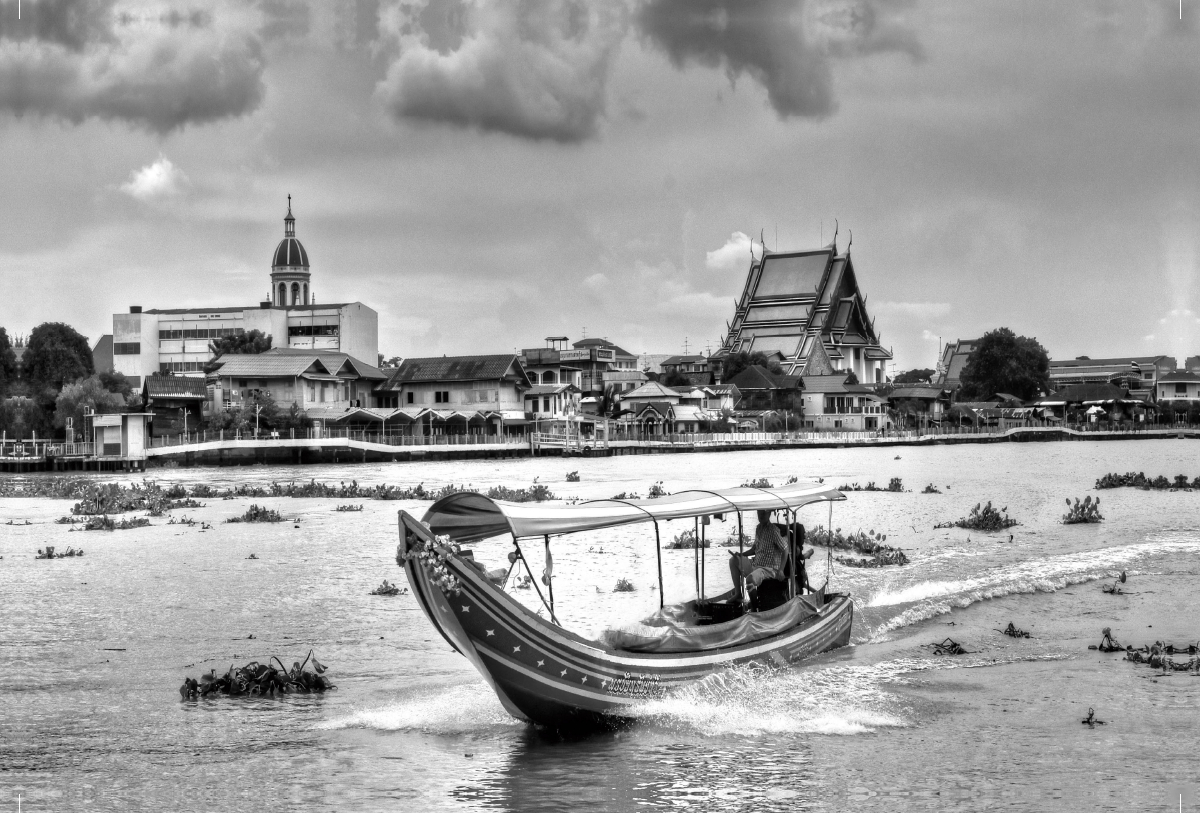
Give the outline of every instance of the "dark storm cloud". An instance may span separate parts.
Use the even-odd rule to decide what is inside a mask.
[[[745,73],[766,88],[769,103],[780,116],[823,117],[835,110],[829,61],[831,56],[853,56],[897,50],[917,57],[921,52],[914,34],[881,18],[879,4],[863,0],[830,0],[806,3],[802,0],[649,0],[640,6],[635,19],[640,32],[652,43],[663,50],[678,69],[693,63],[712,68],[723,67],[732,82]]]
[[[192,123],[204,123],[238,116],[259,107],[264,93],[262,44],[245,14],[233,13],[228,21],[206,11],[128,7],[119,2],[42,2],[23,5],[18,20],[15,0],[0,0],[0,110],[19,115],[39,115],[78,123],[90,118],[120,120],[158,132],[167,132]]]
[[[99,0],[92,2],[80,2],[76,0],[45,0],[41,2],[19,4],[18,0],[0,0],[0,42],[7,40],[20,42],[37,41],[57,44],[71,51],[80,51],[90,42],[112,40],[113,0]]]
[[[442,123],[540,140],[580,142],[594,135],[606,108],[606,89],[612,58],[625,32],[625,10],[614,4],[590,4],[577,0],[526,0],[512,4],[495,4],[433,1],[394,17],[389,35],[399,43],[399,53],[377,90],[387,109],[397,118]]]

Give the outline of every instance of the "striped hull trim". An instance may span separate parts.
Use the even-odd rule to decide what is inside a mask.
[[[657,697],[734,665],[756,664],[779,668],[849,643],[854,605],[847,595],[831,596],[818,615],[779,635],[728,648],[691,653],[635,653],[609,649],[570,633],[533,613],[481,577],[476,570],[457,557],[449,557],[448,568],[459,580],[462,592],[448,596],[432,582],[417,560],[408,560],[404,567],[415,598],[429,619],[451,646],[473,663],[513,717],[558,729],[591,728],[619,723],[634,704]],[[409,530],[427,537],[429,532],[407,513],[401,512],[401,547],[403,551],[406,520]]]

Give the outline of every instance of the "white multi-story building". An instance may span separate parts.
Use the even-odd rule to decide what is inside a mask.
[[[371,364],[378,358],[378,314],[360,302],[317,305],[313,300],[307,252],[295,235],[295,220],[291,213],[290,196],[284,235],[272,258],[270,298],[253,307],[178,308],[146,309],[131,305],[129,313],[113,315],[112,369],[125,375],[137,389],[145,377],[161,372],[203,377],[203,368],[213,359],[209,343],[221,337],[257,330],[272,338],[272,347],[329,351],[347,354]]]

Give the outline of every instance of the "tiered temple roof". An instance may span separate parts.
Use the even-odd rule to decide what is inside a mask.
[[[779,353],[784,373],[801,375],[830,374],[836,369],[852,369],[856,367],[853,350],[859,349],[861,361],[884,362],[892,357],[891,352],[882,347],[858,285],[848,245],[844,253],[839,253],[835,241],[818,250],[778,253],[764,250],[763,256],[752,262],[742,296],[736,303],[736,311],[721,349],[721,353],[752,352]]]

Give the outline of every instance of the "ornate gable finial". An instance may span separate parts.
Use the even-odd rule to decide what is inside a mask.
[[[835,217],[835,232],[832,239],[831,243],[829,245],[833,250],[836,255],[836,243],[839,227],[837,219]]]
[[[852,230],[848,230],[849,232],[849,240],[847,244],[847,255],[849,254],[850,248],[852,244],[852,240],[853,238],[852,234]]]

